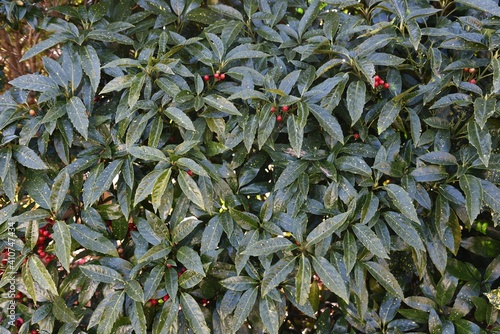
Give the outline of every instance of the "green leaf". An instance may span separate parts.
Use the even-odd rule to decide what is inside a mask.
[[[301,254],[299,260],[299,264],[297,273],[295,278],[297,295],[296,297],[299,304],[304,305],[308,301],[312,274],[311,264],[305,254]]]
[[[140,334],[147,333],[147,322],[142,304],[142,303],[136,301],[132,303],[131,302],[131,307],[129,315],[130,317],[131,323],[135,333]]]
[[[234,332],[238,331],[245,321],[249,315],[256,301],[258,294],[258,287],[247,290],[240,298],[235,308],[232,326],[232,331]]]
[[[383,132],[395,121],[401,110],[401,104],[397,102],[394,99],[387,102],[384,106],[378,120],[377,127],[378,134],[381,134]]]
[[[177,294],[178,290],[178,274],[176,270],[172,268],[168,268],[165,272],[165,288],[167,292],[171,298],[175,298]]]
[[[148,196],[152,193],[153,188],[162,171],[158,170],[153,170],[143,178],[140,182],[135,192],[134,202],[134,206],[136,206]]]
[[[349,302],[349,294],[343,279],[337,269],[324,258],[320,256],[312,256],[312,264],[315,271],[322,281],[325,286],[332,292],[341,298],[347,303]]]
[[[196,300],[188,293],[182,292],[180,296],[180,301],[182,308],[184,314],[189,323],[190,327],[195,334],[209,334],[210,330],[206,323],[204,315],[201,310]]]
[[[163,161],[168,162],[169,160],[162,151],[156,148],[147,146],[132,146],[128,148],[128,152],[133,156],[138,159],[141,159],[147,161]]]
[[[295,266],[296,258],[285,257],[281,259],[267,270],[265,271],[264,276],[261,283],[261,296],[265,296],[286,279],[288,275],[292,272]]]
[[[100,233],[97,232],[91,229],[86,226],[79,224],[69,224],[68,226],[70,229],[71,236],[82,246],[90,250],[98,252],[104,254],[106,254],[117,257],[119,256],[115,247],[111,241]]]
[[[37,44],[24,53],[24,54],[19,61],[22,62],[29,59],[38,54],[68,39],[67,35],[63,35],[55,34]]]
[[[200,274],[200,275],[205,276],[205,272],[199,254],[191,248],[186,246],[182,246],[177,252],[176,256],[178,261],[182,263],[186,268]]]
[[[386,222],[391,228],[403,241],[407,243],[415,249],[425,251],[425,247],[423,243],[417,230],[412,226],[410,222],[405,221],[404,217],[397,213],[389,211],[384,213],[384,217]]]
[[[420,221],[417,214],[416,210],[410,197],[408,193],[401,187],[395,184],[389,184],[384,187],[395,206],[399,209],[402,214],[412,221],[420,225]]]
[[[272,334],[278,334],[279,330],[280,324],[279,314],[275,304],[274,300],[267,296],[260,299],[259,304],[259,314],[262,321],[268,332]]]
[[[340,125],[335,117],[330,114],[324,109],[314,104],[308,104],[310,111],[318,121],[322,128],[332,137],[342,143],[344,143],[344,136]]]
[[[237,20],[243,21],[243,17],[240,11],[232,7],[219,3],[220,4],[210,5],[209,8],[219,14],[221,14]]]
[[[495,16],[496,16],[500,17],[500,9],[498,5],[498,4],[491,0],[457,0],[456,2],[464,5],[467,7],[473,8],[483,12],[489,13]]]
[[[60,297],[58,296],[54,296],[53,299],[52,307],[52,311],[56,319],[64,323],[66,323],[77,324],[78,322],[72,310],[67,306],[65,301]]]
[[[480,180],[476,176],[465,174],[460,177],[459,182],[460,186],[462,190],[465,194],[466,202],[466,209],[470,222],[472,223],[480,213],[482,205],[483,192]]]
[[[86,46],[80,49],[80,56],[82,60],[82,68],[85,73],[88,76],[94,93],[97,92],[97,88],[98,88],[101,81],[101,63],[97,54],[97,52],[92,46],[87,44]],[[95,5],[90,8],[95,7]]]
[[[152,190],[152,202],[153,208],[156,212],[159,209],[162,204],[163,198],[165,194],[165,192],[170,181],[171,172],[171,168],[169,168],[161,173],[156,180]]]
[[[236,291],[246,291],[254,287],[259,283],[252,278],[248,276],[233,276],[220,281],[218,282],[224,287],[229,290]]]
[[[54,184],[53,182],[50,197],[51,208],[53,212],[58,212],[61,207],[63,203],[70,186],[70,177],[66,169],[63,169],[57,176],[54,180]]]
[[[125,291],[130,298],[137,302],[144,302],[144,292],[139,282],[135,280],[127,280],[125,283]]]
[[[87,38],[95,40],[104,42],[117,43],[128,45],[133,45],[134,41],[130,38],[124,35],[111,31],[103,29],[96,29],[91,31],[87,34]]]
[[[57,89],[57,84],[50,78],[42,75],[32,74],[27,74],[14,79],[9,82],[12,86],[22,89],[40,92],[51,91],[49,90]]]
[[[153,334],[157,334],[164,333],[165,329],[171,328],[176,321],[179,311],[179,303],[177,298],[173,297],[164,303],[161,311],[158,317],[155,318],[153,325]]]
[[[175,107],[168,107],[164,112],[166,116],[170,118],[172,120],[179,126],[187,130],[194,131],[196,130],[190,118],[181,110]]]
[[[257,256],[273,254],[278,252],[289,248],[293,243],[289,240],[285,238],[281,237],[277,237],[275,238],[271,238],[257,241],[257,242],[248,245],[242,253],[248,255],[253,256]]]
[[[345,171],[364,176],[371,178],[372,176],[372,170],[365,161],[361,157],[357,156],[353,156],[349,155],[350,156],[343,156],[335,160],[336,165],[339,170]]]
[[[92,194],[89,201],[85,203],[85,207],[88,207],[98,200],[101,195],[111,187],[113,181],[120,171],[123,164],[123,159],[119,159],[113,161],[100,173],[96,179],[94,184],[91,190]]]
[[[457,334],[481,334],[485,332],[475,323],[465,319],[458,319],[453,321],[456,331]],[[488,1],[489,3],[489,0],[481,0],[478,2],[483,2]],[[500,16],[500,12],[495,15]],[[458,2],[463,2],[463,0],[459,0]]]
[[[313,21],[317,19],[317,16],[320,10],[320,1],[318,0],[313,0],[313,1],[309,3],[309,7],[307,9],[299,22],[297,29],[298,34],[300,39],[306,30],[312,23]]]
[[[492,141],[490,133],[487,129],[482,130],[477,122],[469,122],[467,128],[469,142],[476,148],[480,159],[482,161],[486,168],[488,168],[490,157],[492,153]]]
[[[340,227],[345,223],[351,212],[346,212],[337,215],[333,217],[327,219],[322,222],[309,233],[306,239],[307,245],[308,246],[316,244],[328,237],[332,234]]]
[[[351,226],[354,233],[358,239],[370,252],[379,257],[384,258],[389,258],[389,257],[381,241],[377,236],[368,226],[360,224],[355,224]]]
[[[226,113],[230,115],[242,116],[242,115],[235,106],[234,104],[227,99],[221,96],[217,95],[208,95],[210,96],[203,97],[203,99],[207,105],[208,105],[222,112]]]
[[[34,281],[38,283],[42,288],[50,292],[54,295],[58,295],[57,289],[53,279],[48,271],[45,266],[39,258],[38,256],[34,255],[29,257],[29,270]]]
[[[147,77],[145,72],[141,72],[133,77],[130,87],[129,91],[128,100],[128,106],[132,109],[135,105],[139,99],[145,82]]]
[[[219,220],[219,216],[216,216],[211,219],[206,227],[203,232],[200,249],[201,254],[207,254],[212,252],[216,250],[223,234],[223,227]]]
[[[88,265],[78,266],[83,274],[88,277],[92,280],[97,282],[108,283],[114,283],[123,282],[123,279],[120,273],[113,269],[105,266],[92,264],[86,264]]]
[[[491,61],[491,65],[493,69],[493,82],[491,94],[498,94],[500,91],[500,62],[498,58],[494,58],[492,57]]]
[[[183,158],[179,158],[176,162],[177,165],[188,169],[189,170],[190,170],[195,174],[202,176],[208,177],[209,176],[207,172],[197,163],[193,160],[189,158],[181,157]]]
[[[178,180],[180,187],[185,195],[189,199],[195,204],[204,210],[205,208],[203,197],[201,192],[198,186],[194,180],[184,171],[180,169],[178,176]]]
[[[13,155],[16,160],[22,165],[28,168],[38,170],[48,169],[48,167],[40,157],[33,150],[26,146],[16,145],[13,150]]]
[[[183,220],[176,224],[172,230],[172,239],[174,243],[178,243],[190,234],[202,221],[198,219],[195,217],[187,217],[183,219]]]
[[[481,186],[483,190],[483,197],[484,203],[492,209],[492,211],[497,212],[495,213],[500,213],[500,190],[496,185],[491,182],[484,180],[481,179],[480,182],[481,182]]]
[[[275,191],[282,189],[293,183],[299,176],[302,173],[308,168],[309,164],[307,161],[298,160],[290,162],[280,175],[275,184]]]
[[[458,164],[456,157],[451,154],[447,152],[439,151],[433,151],[435,152],[430,152],[418,157],[419,159],[429,163],[440,165],[449,165],[454,166]]]
[[[348,112],[349,110],[349,115],[351,119],[351,126],[355,124],[362,116],[365,103],[366,93],[366,84],[362,81],[359,80],[351,82],[347,90],[347,97],[346,101]]]
[[[495,113],[496,107],[496,99],[494,98],[484,99],[479,97],[474,100],[474,115],[475,119],[481,130],[483,130],[486,123],[489,118]]]
[[[53,231],[52,235],[55,242],[55,253],[59,261],[65,270],[68,272],[70,271],[71,249],[71,236],[70,231],[66,223],[58,220],[53,226]]]
[[[86,108],[81,99],[76,96],[72,96],[69,100],[66,105],[67,114],[74,127],[84,138],[86,141],[88,138],[88,132],[89,122],[87,114]]]
[[[171,249],[167,244],[163,243],[160,243],[147,250],[140,258],[138,262],[139,263],[143,263],[153,261],[164,258],[170,253]]]
[[[25,237],[26,241],[25,242],[29,249],[33,249],[36,245],[38,240],[39,234],[38,222],[36,220],[28,221],[28,223],[26,228]]]
[[[369,261],[364,263],[363,263],[365,267],[370,273],[387,291],[389,293],[394,297],[396,297],[400,299],[404,299],[404,294],[397,280],[391,272],[383,266],[375,262]]]
[[[67,88],[68,80],[69,80],[64,70],[59,63],[52,59],[47,57],[43,57],[43,62],[44,66],[48,73],[50,78],[54,80],[58,85],[62,87]]]
[[[129,88],[131,86],[134,75],[130,74],[128,75],[120,76],[115,78],[108,82],[100,92],[99,94],[104,94],[109,93],[115,91],[119,91],[125,88]]]

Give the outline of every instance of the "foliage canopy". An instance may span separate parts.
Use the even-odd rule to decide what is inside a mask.
[[[56,7],[40,16],[36,26],[50,35],[23,55],[25,61],[55,47],[62,51],[58,59],[43,57],[44,70],[11,80],[12,88],[0,97],[0,243],[15,250],[15,259],[5,268],[0,285],[7,293],[11,272],[17,276],[19,333],[35,329],[48,333],[164,333],[301,332],[306,329],[324,333],[500,333],[498,320],[500,261],[500,188],[499,120],[500,66],[500,8],[491,0],[424,1],[250,0],[208,4],[198,0],[121,0],[85,5]],[[22,9],[1,3],[14,17]],[[0,333],[7,332],[9,318],[4,316]],[[15,237],[8,232],[14,222]]]

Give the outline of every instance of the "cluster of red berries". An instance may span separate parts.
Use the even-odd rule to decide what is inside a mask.
[[[216,81],[221,81],[225,79],[226,77],[227,76],[223,73],[219,73],[221,72],[218,70],[213,74],[214,79],[218,80]],[[204,75],[203,79],[205,80],[203,81],[208,81],[210,80],[210,76],[208,75]]]
[[[50,227],[54,224],[54,220],[47,218],[46,220],[48,224],[39,229],[39,236],[37,242],[37,253],[41,260],[46,264],[47,264],[55,258],[55,254],[49,254],[46,252],[46,248],[48,244],[52,239],[52,235],[49,230],[49,226]]]
[[[475,74],[476,70],[475,68],[464,68],[463,71],[465,73],[471,74],[471,75]],[[475,84],[477,83],[476,79],[472,78],[468,80],[470,84]]]
[[[374,78],[374,86],[375,88],[379,87],[383,87],[384,89],[388,89],[390,88],[390,84],[381,79],[378,75],[375,75]]]
[[[287,105],[285,105],[281,107],[281,111],[284,113],[287,113],[289,110],[289,106]],[[277,122],[281,122],[283,120],[283,116],[280,114],[276,116],[276,120]],[[275,113],[277,111],[275,106],[271,106],[270,112],[273,113]]]
[[[169,300],[170,298],[168,294],[167,294],[161,298],[157,299],[149,299],[146,304],[147,307],[154,307],[160,304],[160,305]]]

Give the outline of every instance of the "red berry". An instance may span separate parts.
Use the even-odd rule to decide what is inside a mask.
[[[168,294],[163,297],[163,301],[165,301],[165,302],[169,300],[169,298],[170,298]]]
[[[379,86],[379,82],[377,80],[374,84],[374,87],[378,87]]]
[[[273,113],[277,110],[276,109],[273,105],[270,110],[271,113]]]
[[[190,176],[193,176],[193,172],[191,170],[187,170],[187,174]]]
[[[39,332],[35,329],[31,330],[30,334],[36,334]]]
[[[354,133],[353,136],[354,139],[357,140],[361,137],[360,136],[358,133]]]
[[[22,318],[18,318],[15,322],[15,326],[18,328],[19,328],[23,325],[24,321]]]
[[[221,74],[220,75],[220,80],[224,80],[225,78],[225,74],[223,73]]]
[[[377,75],[375,75],[374,78],[375,82],[380,80],[380,77]]]
[[[206,75],[202,78],[206,81],[208,81],[210,79],[208,75]]]
[[[188,270],[184,267],[182,267],[181,270],[182,273],[186,272]]]
[[[50,234],[50,232],[46,230],[44,230],[42,234],[44,235],[42,236],[48,237]]]
[[[379,85],[384,85],[385,83],[385,81],[383,80],[379,80]]]
[[[40,258],[44,258],[46,256],[46,252],[42,251],[38,253],[40,257]]]
[[[35,110],[31,109],[29,110],[29,114],[31,117],[35,117],[37,113],[36,112]]]
[[[205,304],[209,301],[206,299],[202,299],[201,302],[203,304]]]
[[[219,79],[220,78],[220,74],[216,72],[214,75],[214,78]]]
[[[385,89],[389,89],[390,85],[389,83],[385,83],[384,86]]]
[[[166,266],[168,269],[172,268],[172,265],[171,264],[167,264]]]
[[[38,244],[43,244],[45,242],[46,238],[45,236],[39,236],[38,240]]]
[[[471,68],[467,71],[471,74],[473,74],[477,71],[476,70],[475,68]]]
[[[464,67],[463,72],[469,72],[469,68],[465,68]]]
[[[282,106],[282,108],[281,108],[283,112],[287,112],[289,110],[289,106],[285,105],[286,106]]]
[[[16,297],[15,295],[15,299],[22,299],[23,298],[23,294],[21,292],[17,292]]]
[[[152,305],[152,306],[156,306],[158,303],[159,302],[155,299],[151,299],[150,301]]]
[[[279,122],[281,122],[283,118],[281,117],[283,116],[279,115],[276,117],[276,121]]]
[[[472,84],[476,84],[476,80],[475,79],[471,79],[468,81]]]
[[[169,141],[171,142],[175,142],[175,137],[174,136],[170,136]]]

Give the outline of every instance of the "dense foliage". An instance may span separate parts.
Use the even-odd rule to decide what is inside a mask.
[[[197,0],[109,0],[90,4],[58,6],[40,16],[36,26],[50,35],[23,55],[25,61],[55,47],[61,56],[43,59],[44,70],[9,81],[13,87],[0,97],[0,227],[3,263],[1,333],[187,333],[295,333],[313,331],[320,333],[499,333],[500,221],[500,114],[497,107],[500,90],[500,8],[491,0],[320,1],[246,0],[222,3]],[[8,316],[11,278],[16,277],[16,322]]]

